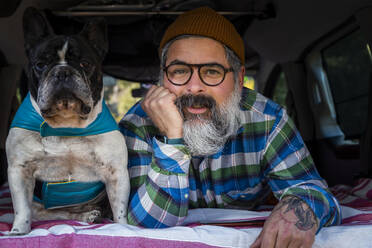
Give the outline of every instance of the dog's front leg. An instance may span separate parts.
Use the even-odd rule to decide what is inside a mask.
[[[126,168],[119,167],[117,173],[115,173],[106,179],[105,184],[107,193],[113,214],[113,218],[115,222],[123,224],[127,224],[127,209],[129,197],[130,189],[129,175]]]
[[[30,232],[32,219],[31,212],[31,207],[35,182],[34,178],[30,174],[25,168],[19,165],[11,165],[8,169],[8,179],[11,196],[13,204],[14,214],[14,219],[12,228],[9,234],[12,235],[21,235]]]

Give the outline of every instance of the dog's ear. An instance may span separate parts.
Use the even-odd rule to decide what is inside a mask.
[[[99,57],[103,59],[108,51],[107,25],[105,19],[101,18],[97,18],[88,22],[84,27],[80,34],[80,35],[84,37],[96,51],[98,53]]]
[[[42,40],[49,36],[54,34],[54,33],[49,23],[42,13],[35,8],[30,7],[25,10],[23,17],[23,27],[26,53],[29,54],[30,49],[40,42]]]

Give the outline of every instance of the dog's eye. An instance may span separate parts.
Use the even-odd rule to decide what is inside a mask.
[[[46,69],[47,65],[48,64],[41,62],[37,62],[39,63],[36,63],[34,67],[37,69],[35,70],[42,71],[45,69]]]
[[[89,62],[85,61],[81,61],[80,63],[80,67],[86,70],[89,70],[91,66],[91,64]]]

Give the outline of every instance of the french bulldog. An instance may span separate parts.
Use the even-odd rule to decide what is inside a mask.
[[[118,223],[127,223],[127,209],[130,187],[127,166],[127,151],[125,141],[103,100],[103,88],[101,64],[108,49],[107,28],[104,20],[90,20],[79,34],[67,36],[55,34],[44,15],[34,8],[27,8],[23,17],[25,49],[28,60],[28,79],[29,93],[18,110],[11,126],[6,143],[6,151],[8,162],[8,179],[14,211],[14,220],[10,235],[19,235],[31,232],[31,220],[62,219],[76,219],[80,221],[93,222],[102,217],[102,199],[107,198],[111,207],[113,220]],[[39,196],[35,196],[37,182],[42,182]],[[62,201],[61,207],[54,202]],[[78,197],[84,198],[80,204]],[[68,192],[71,188],[75,192]],[[83,189],[78,188],[83,184]]]

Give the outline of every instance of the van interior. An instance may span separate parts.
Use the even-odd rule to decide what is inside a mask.
[[[245,47],[247,81],[251,82],[250,87],[284,106],[295,122],[312,155],[319,173],[325,178],[330,186],[341,184],[352,185],[355,180],[361,177],[370,177],[372,172],[372,87],[372,57],[371,53],[372,37],[372,0],[305,0],[301,1],[291,0],[282,1],[276,0],[214,0],[47,0],[15,0],[0,2],[0,98],[1,105],[0,120],[0,184],[6,182],[7,167],[5,149],[5,142],[11,121],[20,103],[27,93],[26,60],[23,45],[22,16],[25,9],[31,5],[43,11],[57,34],[71,34],[79,32],[87,20],[98,17],[105,18],[108,25],[109,51],[103,63],[104,72],[107,78],[130,81],[139,83],[140,87],[131,91],[133,97],[142,97],[149,85],[157,83],[159,67],[157,47],[166,28],[177,16],[184,11],[201,6],[210,6],[230,20],[244,39]]]
[[[270,211],[257,211],[222,209],[190,209],[182,226],[163,229],[149,229],[109,222],[99,224],[65,220],[33,221],[31,233],[17,237],[8,237],[14,214],[11,197],[7,183],[7,163],[5,144],[11,122],[20,104],[28,92],[27,71],[27,60],[25,54],[22,21],[24,10],[31,6],[41,10],[57,34],[74,34],[79,32],[87,21],[96,18],[104,18],[108,26],[109,51],[103,62],[105,99],[116,120],[120,120],[131,105],[143,96],[152,84],[157,84],[159,75],[159,63],[158,46],[167,26],[182,12],[201,6],[209,6],[230,20],[243,38],[245,45],[245,86],[255,90],[281,104],[293,119],[313,158],[320,175],[326,180],[332,192],[340,202],[342,215],[342,225],[322,229],[316,236],[314,247],[371,247],[372,215],[372,0],[168,0],[14,0],[0,2],[0,211],[0,247],[127,247],[246,247],[254,241]]]

